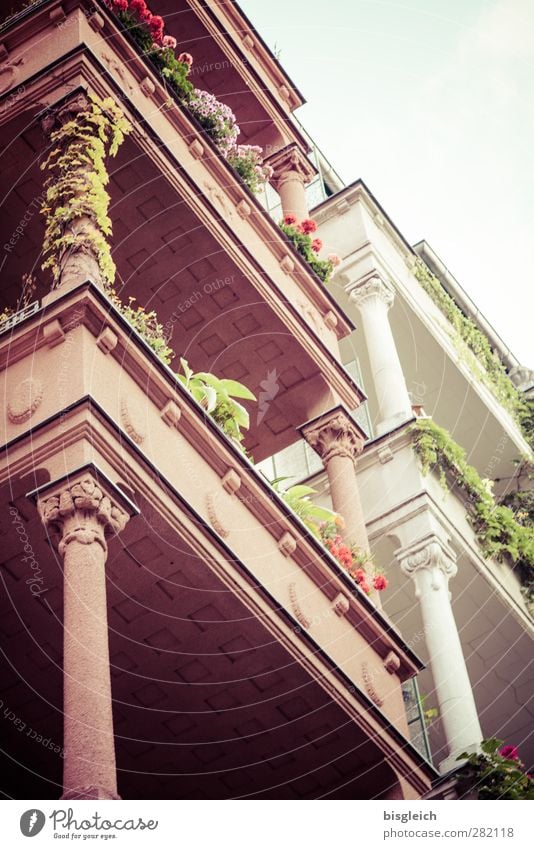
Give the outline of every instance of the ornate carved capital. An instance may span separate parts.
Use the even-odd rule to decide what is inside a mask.
[[[393,288],[378,276],[373,276],[355,287],[350,293],[349,298],[360,308],[370,301],[377,299],[384,303],[388,310],[394,302],[394,292]]]
[[[363,449],[365,436],[356,423],[343,408],[339,407],[306,424],[300,429],[302,434],[309,444],[319,455],[325,465],[335,456],[340,456],[349,458],[354,462]]]
[[[81,112],[86,112],[90,105],[90,102],[86,94],[81,91],[64,100],[59,104],[51,107],[41,116],[41,126],[45,135],[49,135],[53,132],[74,119]]]
[[[304,185],[308,184],[317,173],[315,168],[305,155],[296,144],[291,144],[264,160],[264,164],[271,166],[273,173],[272,181],[274,188],[278,190],[283,183],[288,180],[298,180]]]
[[[453,551],[440,539],[436,536],[429,536],[415,544],[395,552],[403,572],[410,577],[415,578],[423,571],[429,572],[432,578],[431,583],[432,589],[439,590],[443,584],[439,579],[440,574],[444,577],[446,582],[457,573],[456,557]]]
[[[129,513],[121,506],[112,486],[106,486],[91,472],[87,471],[60,482],[55,486],[42,488],[41,494],[37,493],[37,506],[42,521],[45,527],[59,530],[62,536],[59,546],[60,555],[64,556],[67,546],[74,541],[84,545],[97,543],[107,552],[106,538],[114,535],[123,530],[129,519]]]

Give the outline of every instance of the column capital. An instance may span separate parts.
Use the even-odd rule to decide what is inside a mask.
[[[120,533],[125,527],[130,517],[139,512],[133,503],[96,467],[92,465],[78,470],[60,479],[46,484],[31,492],[27,496],[35,499],[41,520],[47,529],[58,530],[62,536],[59,546],[59,553],[64,556],[67,544],[75,541],[82,544],[98,543],[107,552],[106,539]]]
[[[430,535],[415,543],[397,550],[395,554],[400,563],[402,571],[408,576],[414,578],[423,571],[432,575],[432,589],[440,589],[439,572],[444,576],[446,582],[457,574],[456,556],[450,547],[436,535]]]
[[[314,166],[306,156],[296,144],[291,144],[286,147],[278,151],[265,159],[263,163],[272,167],[273,173],[272,181],[275,189],[279,190],[280,185],[287,181],[296,179],[304,185],[308,184],[313,178],[317,172]]]
[[[87,111],[90,105],[90,100],[84,91],[81,90],[69,95],[61,101],[47,108],[40,116],[40,121],[43,132],[48,136],[53,132],[74,119],[79,113]]]
[[[342,406],[338,406],[301,426],[299,430],[308,443],[319,455],[325,464],[335,456],[348,457],[354,462],[363,449],[366,437],[362,430]]]
[[[395,293],[393,287],[387,283],[378,275],[374,275],[356,286],[350,291],[349,298],[360,308],[370,301],[376,299],[383,303],[388,310],[394,302]]]

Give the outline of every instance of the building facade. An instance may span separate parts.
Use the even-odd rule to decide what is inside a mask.
[[[3,794],[15,798],[422,798],[463,750],[475,749],[507,712],[511,735],[529,724],[524,661],[532,626],[517,577],[509,565],[486,560],[467,520],[461,493],[440,494],[434,471],[424,477],[412,448],[413,406],[450,427],[450,393],[466,392],[473,415],[461,417],[471,438],[461,440],[481,468],[500,433],[499,476],[509,473],[526,445],[514,422],[453,351],[413,272],[414,254],[362,183],[345,188],[291,115],[303,98],[236,4],[130,0],[39,0],[10,15],[0,27],[3,276],[0,336],[2,399],[2,600],[0,631],[5,677],[2,698]],[[342,535],[364,555],[371,549],[390,586],[382,594],[347,571],[276,484],[268,470],[289,453],[307,458],[299,477],[314,475],[319,500],[343,517]],[[316,266],[277,223],[281,215],[309,222],[310,197],[322,242]],[[433,767],[414,679],[419,675],[421,692],[435,694],[440,721],[430,728]],[[422,366],[414,371],[403,345],[408,307]],[[442,351],[447,358],[447,393],[440,393],[433,364]],[[238,116],[240,151],[222,104]],[[485,428],[484,445],[471,435]]]

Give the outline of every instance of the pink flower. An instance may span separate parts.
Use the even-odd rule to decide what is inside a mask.
[[[162,43],[164,48],[169,48],[174,50],[177,46],[177,42],[175,38],[174,37],[169,35],[165,35],[163,38],[163,42]]]
[[[315,221],[311,219],[306,219],[300,223],[300,227],[301,231],[306,234],[311,234],[317,230],[317,225]]]
[[[193,63],[193,58],[191,54],[187,53],[181,53],[178,57],[178,61],[191,67]]]
[[[317,238],[312,241],[311,249],[316,253],[319,253],[323,246],[323,243],[321,239]]]
[[[374,576],[373,583],[374,588],[378,591],[386,590],[388,584],[387,578],[383,575],[379,574]]]
[[[120,11],[126,11],[128,7],[128,0],[112,0],[114,6]]]
[[[519,761],[519,755],[518,750],[515,746],[507,745],[502,747],[499,751],[499,753],[502,757],[510,760],[514,760]]]
[[[359,583],[359,586],[362,591],[368,595],[370,594],[370,588],[368,584],[364,581],[363,581]]]
[[[285,215],[283,220],[284,222],[287,226],[291,226],[295,224],[297,220],[296,215],[292,214],[294,213],[290,213],[286,215]]]
[[[337,267],[341,262],[341,261],[340,257],[336,254],[332,253],[333,254],[329,254],[327,258],[329,262],[334,266],[332,267]]]

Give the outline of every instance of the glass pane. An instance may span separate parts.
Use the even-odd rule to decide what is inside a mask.
[[[292,478],[286,482],[288,487],[308,476],[308,469],[307,460],[305,452],[305,444],[304,440],[300,440],[275,455],[274,462],[276,477],[286,476]]]

